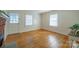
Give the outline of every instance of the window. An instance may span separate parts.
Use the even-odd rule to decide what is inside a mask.
[[[25,25],[32,25],[32,15],[26,15],[26,21]]]
[[[52,14],[54,15],[50,15],[50,21],[49,25],[52,26],[58,26],[58,15],[56,14]]]
[[[10,23],[19,23],[19,19],[18,14],[14,13],[10,13]]]

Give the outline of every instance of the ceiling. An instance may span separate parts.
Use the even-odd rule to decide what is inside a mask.
[[[50,10],[37,10],[36,9],[37,13],[42,13],[52,11]]]
[[[23,13],[27,12],[31,12],[40,13],[48,12],[52,10],[7,10],[7,12],[25,12]]]

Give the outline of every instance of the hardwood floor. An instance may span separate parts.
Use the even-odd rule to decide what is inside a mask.
[[[10,43],[14,41],[16,41],[17,45],[17,47],[22,48],[69,48],[70,47],[68,41],[68,37],[64,35],[53,32],[52,32],[45,30],[42,29],[38,30],[27,32],[15,34],[9,35],[8,36],[5,42],[6,44]]]

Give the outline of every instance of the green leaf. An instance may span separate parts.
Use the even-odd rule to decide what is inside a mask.
[[[8,17],[9,17],[8,13],[7,15],[5,11],[1,10],[0,9],[0,14],[3,14],[7,16]]]

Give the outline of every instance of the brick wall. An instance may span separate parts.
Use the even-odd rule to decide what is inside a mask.
[[[0,17],[0,48],[2,46],[4,39],[4,30],[6,19],[2,17]]]
[[[6,21],[5,18],[1,17],[0,18],[0,33],[3,33],[4,32],[5,22]]]

